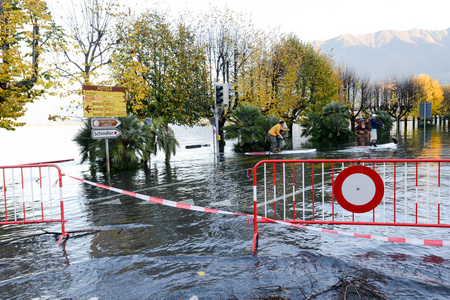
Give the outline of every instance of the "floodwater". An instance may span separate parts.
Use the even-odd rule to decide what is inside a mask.
[[[1,299],[254,299],[277,295],[291,299],[304,299],[315,295],[317,299],[338,299],[339,289],[331,288],[344,279],[365,285],[367,289],[359,288],[361,295],[371,287],[373,299],[448,299],[450,295],[450,248],[423,246],[385,242],[305,230],[272,224],[259,224],[260,239],[257,257],[251,255],[253,228],[247,217],[197,212],[154,204],[86,184],[65,176],[63,180],[66,223],[66,230],[72,234],[62,246],[57,245],[58,236],[51,234],[34,235],[45,232],[60,232],[60,224],[0,226],[0,294]],[[253,157],[234,153],[230,141],[218,163],[213,152],[212,128],[174,127],[180,147],[168,165],[161,153],[152,158],[150,170],[115,174],[108,177],[101,173],[92,173],[87,164],[80,164],[77,146],[71,141],[80,125],[60,126],[32,126],[18,129],[14,132],[0,131],[0,165],[71,159],[75,161],[58,164],[64,174],[129,191],[169,200],[240,213],[252,214],[252,179],[247,177],[247,170],[266,157]],[[292,158],[450,158],[450,134],[447,127],[404,131],[401,125],[397,150],[377,151],[340,151],[325,147],[314,153]],[[400,228],[346,227],[353,232],[386,236],[425,238],[450,240],[449,230],[426,228],[404,229]],[[310,147],[304,140],[295,139],[294,148]],[[196,144],[212,146],[190,149],[184,147]],[[357,293],[348,294],[358,300]],[[342,229],[337,226],[327,228]]]

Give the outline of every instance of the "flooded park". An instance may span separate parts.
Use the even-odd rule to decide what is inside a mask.
[[[106,174],[91,171],[87,163],[81,164],[77,146],[72,140],[81,125],[74,124],[61,126],[28,126],[12,132],[0,131],[0,138],[8,144],[0,150],[0,166],[69,159],[75,160],[58,163],[62,173],[65,228],[70,237],[58,246],[61,224],[21,224],[0,226],[0,299],[11,299],[260,299],[274,295],[290,299],[337,299],[344,286],[356,286],[371,299],[448,299],[450,295],[450,249],[446,246],[430,246],[390,242],[283,226],[271,223],[259,224],[258,255],[252,254],[253,224],[247,215],[253,215],[253,186],[248,171],[263,159],[300,159],[304,160],[331,159],[450,159],[450,129],[445,125],[427,128],[405,129],[402,124],[398,133],[393,133],[398,141],[397,147],[378,151],[352,148],[353,143],[338,148],[324,147],[302,155],[250,156],[234,152],[231,140],[218,159],[214,153],[212,129],[208,127],[173,127],[180,145],[176,155],[166,164],[162,152],[152,158],[149,169],[130,172]],[[370,235],[420,239],[450,240],[447,228],[377,226],[313,225],[317,227]],[[235,213],[231,214],[210,213],[156,204],[134,197],[130,194],[136,193],[160,199]],[[313,147],[299,135],[299,129],[293,131],[295,149]],[[130,192],[126,194],[87,184],[83,180]],[[449,183],[442,183],[442,193],[448,193]],[[444,208],[449,207],[450,197],[441,203]],[[210,145],[187,149],[187,145]]]

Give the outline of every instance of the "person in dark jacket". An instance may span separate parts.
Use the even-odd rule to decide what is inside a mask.
[[[377,146],[377,128],[380,127],[381,127],[385,126],[377,121],[376,120],[377,115],[376,114],[372,114],[372,118],[369,120],[370,128],[371,128],[370,133],[370,146],[378,147]]]

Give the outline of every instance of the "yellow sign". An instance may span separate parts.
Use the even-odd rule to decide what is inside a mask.
[[[84,117],[91,117],[95,118],[108,117],[127,117],[126,106],[126,91],[124,87],[91,86],[82,86],[83,102],[83,107]]]

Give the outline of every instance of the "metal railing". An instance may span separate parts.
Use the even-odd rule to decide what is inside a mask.
[[[26,165],[0,166],[0,188],[2,203],[0,207],[0,225],[29,224],[59,222],[61,223],[61,237],[58,243],[66,236],[65,227],[63,195],[62,182],[62,174],[60,169],[57,165],[51,164],[28,164]]]
[[[254,251],[257,246],[258,232],[257,223],[269,223],[275,220],[298,224],[328,224],[397,226],[450,227],[450,160],[442,159],[349,159],[345,160],[264,160],[257,163],[251,171],[253,176],[254,236]],[[358,198],[367,198],[370,203],[369,208],[362,212],[348,211],[348,202],[353,203],[355,207],[361,207]]]

